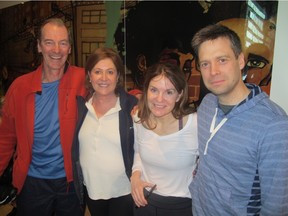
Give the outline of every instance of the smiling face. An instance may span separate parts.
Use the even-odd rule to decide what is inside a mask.
[[[89,73],[89,77],[94,90],[95,90],[95,94],[102,95],[110,95],[115,94],[115,90],[118,78],[118,75],[117,70],[112,60],[108,58],[99,61],[93,68]]]
[[[177,91],[174,86],[168,78],[163,75],[158,75],[151,80],[147,91],[147,98],[148,106],[153,116],[159,118],[172,115],[172,113],[171,113],[175,106],[175,103],[180,99],[181,95]]]
[[[228,101],[233,103],[233,101],[237,100],[239,93],[243,86],[242,76],[241,71],[245,64],[244,60],[244,56],[241,52],[237,59],[232,49],[230,41],[226,38],[221,37],[214,40],[210,40],[205,42],[200,45],[199,52],[199,65],[203,80],[207,88],[212,92],[219,97],[220,102],[222,101],[224,105]]]
[[[47,73],[55,71],[59,71],[63,72],[64,71],[65,63],[71,50],[71,46],[69,41],[69,37],[67,29],[65,26],[60,26],[56,24],[52,23],[47,23],[43,28],[41,33],[41,37],[38,41],[38,52],[41,52],[43,56],[43,66],[46,73]]]

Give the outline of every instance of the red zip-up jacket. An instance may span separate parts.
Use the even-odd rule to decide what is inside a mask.
[[[34,133],[35,96],[36,93],[40,94],[42,90],[42,64],[34,71],[19,77],[12,83],[5,97],[2,113],[2,122],[0,126],[0,176],[7,166],[12,156],[14,155],[13,176],[13,185],[18,189],[18,193],[20,193],[27,175],[32,158],[32,149]],[[73,66],[69,66],[60,81],[59,88],[59,108],[60,138],[64,159],[64,166],[66,174],[67,182],[73,181],[71,155],[71,148],[77,115],[76,95],[86,96],[85,81],[85,72],[83,68]]]

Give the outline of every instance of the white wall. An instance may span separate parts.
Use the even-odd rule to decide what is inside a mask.
[[[277,21],[276,28],[275,44],[274,53],[273,65],[272,78],[270,94],[270,98],[279,105],[288,113],[288,1],[280,0],[278,3]]]

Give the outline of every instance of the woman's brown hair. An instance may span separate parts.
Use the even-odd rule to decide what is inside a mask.
[[[117,52],[111,48],[108,48],[104,47],[102,48],[98,48],[91,53],[86,62],[85,68],[86,78],[86,88],[87,88],[89,92],[89,96],[87,97],[91,97],[94,91],[92,84],[90,82],[89,74],[90,72],[98,62],[104,59],[111,59],[115,66],[116,67],[118,79],[115,90],[115,94],[118,95],[119,89],[123,86],[124,66],[121,58]]]
[[[189,100],[188,93],[188,84],[185,78],[184,74],[177,65],[166,62],[161,63],[157,63],[153,65],[148,68],[145,74],[145,78],[143,88],[143,94],[139,102],[138,118],[140,118],[139,122],[149,129],[153,129],[152,125],[150,121],[151,112],[148,106],[147,99],[147,93],[151,80],[157,76],[162,75],[169,79],[174,86],[177,92],[181,95],[180,99],[176,102],[175,106],[172,111],[172,115],[177,119],[178,119],[188,114],[195,112],[195,108],[189,107],[188,100]]]

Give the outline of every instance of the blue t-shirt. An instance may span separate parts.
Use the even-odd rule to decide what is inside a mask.
[[[48,83],[42,83],[42,94],[36,94],[35,103],[34,141],[32,149],[32,161],[30,165],[28,175],[34,177],[48,179],[52,179],[61,178],[66,176],[64,166],[63,154],[61,145],[60,140],[60,131],[58,109],[58,92],[59,80],[54,82]]]

